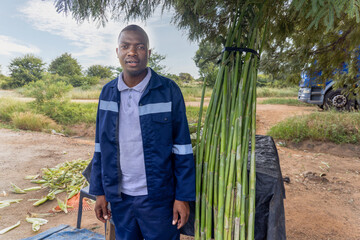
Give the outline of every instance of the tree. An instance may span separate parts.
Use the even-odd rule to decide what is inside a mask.
[[[208,42],[203,40],[204,41],[201,41],[199,45],[199,49],[197,50],[193,60],[198,68],[199,68],[199,73],[206,83],[206,85],[210,86],[214,86],[216,79],[216,78],[218,71],[218,62],[221,55],[221,45]]]
[[[186,73],[179,73],[179,79],[181,82],[188,83],[194,81],[194,78],[190,75],[192,74]]]
[[[87,76],[92,77],[97,77],[101,79],[107,78],[111,78],[113,74],[111,68],[106,66],[98,65],[93,65],[89,67],[86,72],[87,72]]]
[[[292,83],[298,83],[300,79],[300,72],[305,71],[311,74],[321,69],[323,80],[331,78],[337,80],[339,86],[347,85],[350,86],[356,81],[356,75],[358,75],[358,53],[360,42],[360,28],[358,24],[358,18],[356,19],[351,15],[347,7],[344,6],[345,1],[340,1],[334,7],[327,4],[322,6],[316,1],[311,2],[307,1],[303,2],[295,1],[294,9],[312,9],[308,11],[293,12],[282,10],[277,19],[277,25],[271,25],[269,32],[269,40],[267,43],[264,54],[262,56],[260,70],[271,75],[274,80],[280,80]],[[344,62],[349,64],[350,69],[349,74],[334,74],[334,69],[342,69]],[[319,20],[319,12],[325,16]],[[358,12],[358,8],[354,8],[353,13]]]
[[[165,55],[161,55],[160,53],[155,52],[154,48],[153,50],[152,48],[151,56],[150,54],[148,65],[155,71],[160,74],[165,75],[166,73],[166,69],[165,71],[166,66],[162,65],[161,63],[166,57]]]
[[[112,78],[114,78],[118,77],[121,72],[122,72],[122,68],[119,66],[109,66],[109,67],[111,70],[112,74]]]
[[[34,82],[41,79],[42,78],[42,74],[44,71],[44,67],[42,67],[46,64],[39,58],[31,54],[27,54],[22,57],[18,57],[13,59],[10,64],[9,68],[11,79],[12,80],[8,83],[9,87],[15,88],[16,87],[20,87],[31,82]]]
[[[337,75],[336,79],[342,84],[352,85],[358,72],[355,59],[357,48],[360,44],[360,32],[359,27],[360,17],[360,0],[344,1],[332,0],[322,1],[316,0],[312,1],[296,0],[291,1],[283,0],[277,1],[263,1],[265,11],[262,17],[262,26],[268,30],[268,43],[264,47],[261,66],[261,70],[271,74],[274,79],[286,78],[291,81],[298,81],[301,70],[315,71],[309,63],[317,62],[317,68],[322,70],[324,79],[332,75],[334,69],[338,68],[344,61],[350,65],[350,76]],[[212,43],[224,44],[226,33],[230,24],[238,13],[238,9],[243,8],[249,1],[225,1],[221,0],[209,1],[198,0],[182,1],[178,0],[172,1],[145,1],[137,0],[111,1],[93,0],[90,5],[87,1],[61,0],[55,0],[55,6],[58,12],[71,12],[74,18],[79,21],[92,20],[104,25],[110,19],[124,19],[129,20],[135,18],[145,20],[151,16],[159,5],[165,10],[171,9],[174,14],[172,22],[182,29],[186,29],[190,40],[200,40],[205,39]],[[245,35],[250,26],[242,26]]]
[[[82,75],[81,71],[81,67],[75,58],[73,58],[70,53],[65,53],[60,56],[56,58],[51,62],[49,66],[48,71],[53,74],[57,74],[61,76],[67,76],[69,77]]]

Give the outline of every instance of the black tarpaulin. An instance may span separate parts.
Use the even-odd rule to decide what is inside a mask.
[[[285,224],[285,217],[283,199],[285,199],[285,193],[279,161],[277,149],[272,137],[268,136],[257,135],[256,138],[255,152],[256,160],[256,191],[255,236],[255,240],[282,240],[286,239]],[[181,229],[181,233],[185,235],[194,236],[195,208],[195,202],[190,202],[190,215],[188,223]],[[249,149],[248,170],[250,166],[250,157],[251,141],[250,143]]]

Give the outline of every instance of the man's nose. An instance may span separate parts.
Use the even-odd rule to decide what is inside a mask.
[[[132,56],[137,55],[136,47],[135,46],[131,46],[129,49],[129,50],[127,54],[127,55]]]

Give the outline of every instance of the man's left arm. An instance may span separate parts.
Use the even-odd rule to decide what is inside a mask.
[[[195,201],[195,165],[188,124],[186,116],[186,112],[185,103],[179,87],[175,83],[172,92],[172,111],[173,133],[173,150],[174,172],[176,185],[175,192],[175,199],[173,211],[173,225],[177,224],[178,228],[181,228],[187,222],[190,211],[188,201]],[[180,214],[180,220],[177,219]]]

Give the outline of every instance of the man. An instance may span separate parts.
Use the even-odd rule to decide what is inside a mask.
[[[150,239],[156,240],[179,239],[179,229],[187,222],[189,215],[189,201],[195,201],[195,169],[184,101],[179,87],[171,80],[159,75],[146,66],[150,55],[148,36],[142,28],[136,25],[129,25],[120,32],[116,52],[123,70],[117,79],[113,80],[104,86],[99,99],[96,128],[95,150],[90,181],[90,194],[96,195],[95,213],[98,219],[104,222],[112,216],[116,231],[116,238],[122,240]],[[111,211],[107,207],[110,201]]]

